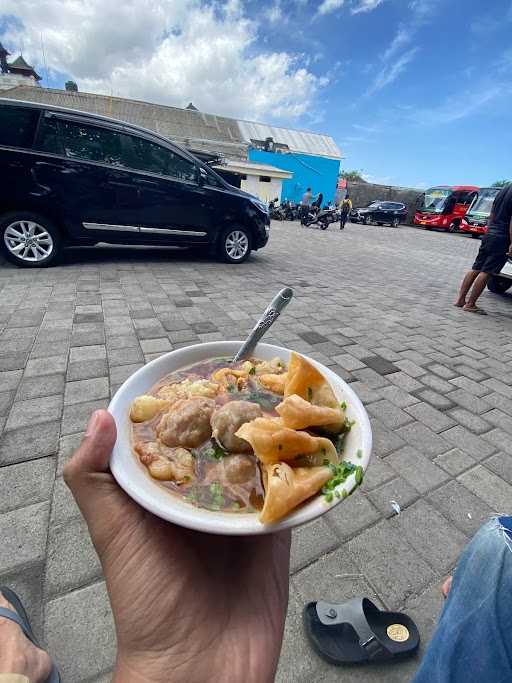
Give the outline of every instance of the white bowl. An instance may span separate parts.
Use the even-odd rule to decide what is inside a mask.
[[[205,343],[187,347],[171,352],[152,361],[138,370],[122,384],[109,405],[109,410],[115,419],[117,427],[117,440],[112,453],[110,464],[112,473],[121,487],[138,503],[153,514],[178,525],[208,533],[227,535],[246,535],[263,534],[301,525],[320,516],[342,501],[341,496],[328,504],[322,494],[317,495],[278,523],[264,526],[255,513],[234,513],[214,511],[196,507],[151,479],[132,451],[129,409],[134,398],[146,392],[165,375],[200,361],[223,356],[232,357],[242,345],[240,341]],[[332,387],[338,400],[347,402],[347,417],[355,422],[345,441],[344,459],[362,467],[365,471],[370,459],[372,444],[372,434],[368,416],[361,402],[351,387],[327,367],[312,359],[304,356],[321,371]],[[277,357],[288,363],[292,351],[277,346],[260,343],[254,353],[257,358],[267,360]],[[338,488],[341,495],[344,490],[349,493],[357,486],[354,473]]]

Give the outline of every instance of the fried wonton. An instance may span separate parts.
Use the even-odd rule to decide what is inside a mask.
[[[342,430],[345,417],[331,387],[320,371],[303,357],[292,351],[288,369],[284,393],[285,399],[291,396],[296,395],[315,406],[325,407],[337,410],[337,417],[333,422],[323,426],[326,431],[337,433]]]
[[[293,468],[283,462],[265,465],[262,467],[265,492],[264,505],[259,517],[260,521],[265,524],[275,522],[283,518],[301,503],[316,494],[329,479],[332,475],[330,469],[324,466],[316,467],[305,467]]]
[[[308,456],[319,453],[326,459],[335,462],[337,458],[336,450],[331,442],[327,439],[312,436],[306,432],[294,430],[284,426],[280,418],[263,418],[255,419],[241,426],[235,435],[250,443],[255,454],[262,463],[269,464],[285,461],[291,461],[300,456]]]
[[[263,374],[258,377],[259,382],[264,388],[277,394],[283,395],[287,378],[287,374],[285,373],[283,374]]]
[[[340,407],[332,408],[326,406],[314,405],[295,394],[284,399],[275,409],[282,419],[285,426],[294,429],[305,429],[309,427],[326,427],[329,431],[334,428],[340,431],[345,419],[344,411]]]

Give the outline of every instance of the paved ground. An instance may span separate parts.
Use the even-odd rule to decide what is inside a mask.
[[[21,591],[69,683],[108,681],[114,649],[114,637],[100,569],[79,514],[62,481],[62,466],[79,440],[88,415],[96,407],[106,405],[111,394],[142,363],[171,348],[199,341],[243,337],[276,290],[285,285],[294,286],[297,297],[275,328],[274,341],[312,355],[349,380],[365,402],[373,422],[375,455],[361,490],[323,518],[295,532],[289,614],[278,677],[279,682],[375,681],[409,681],[419,660],[384,669],[337,671],[320,662],[303,639],[300,614],[303,602],[323,597],[338,601],[365,594],[390,608],[407,608],[417,621],[424,643],[429,640],[441,603],[438,587],[467,540],[493,511],[510,512],[512,507],[512,300],[484,295],[488,318],[466,314],[451,306],[458,281],[480,242],[456,235],[349,225],[343,234],[333,228],[326,233],[287,223],[274,225],[270,245],[244,266],[230,267],[179,252],[112,250],[71,251],[59,268],[28,272],[0,263],[0,421],[0,583],[12,584]],[[393,516],[390,500],[399,501],[401,516]]]

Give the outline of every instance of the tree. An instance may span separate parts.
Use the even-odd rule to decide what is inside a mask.
[[[66,91],[78,92],[78,87],[76,83],[76,82],[70,80],[65,83],[65,87]]]
[[[494,187],[498,187],[500,188],[505,186],[511,183],[511,181],[506,179],[502,179],[495,182],[494,182],[492,186]]]
[[[362,176],[363,170],[346,170],[341,172],[339,177],[345,180],[352,182],[366,182]]]

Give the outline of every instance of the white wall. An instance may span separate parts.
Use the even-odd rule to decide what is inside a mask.
[[[268,203],[271,200],[277,197],[281,202],[282,184],[282,180],[277,178],[272,178],[270,183],[266,182],[260,182],[259,177],[261,176],[247,175],[247,179],[241,181],[241,189],[247,192],[257,196],[263,201]]]

